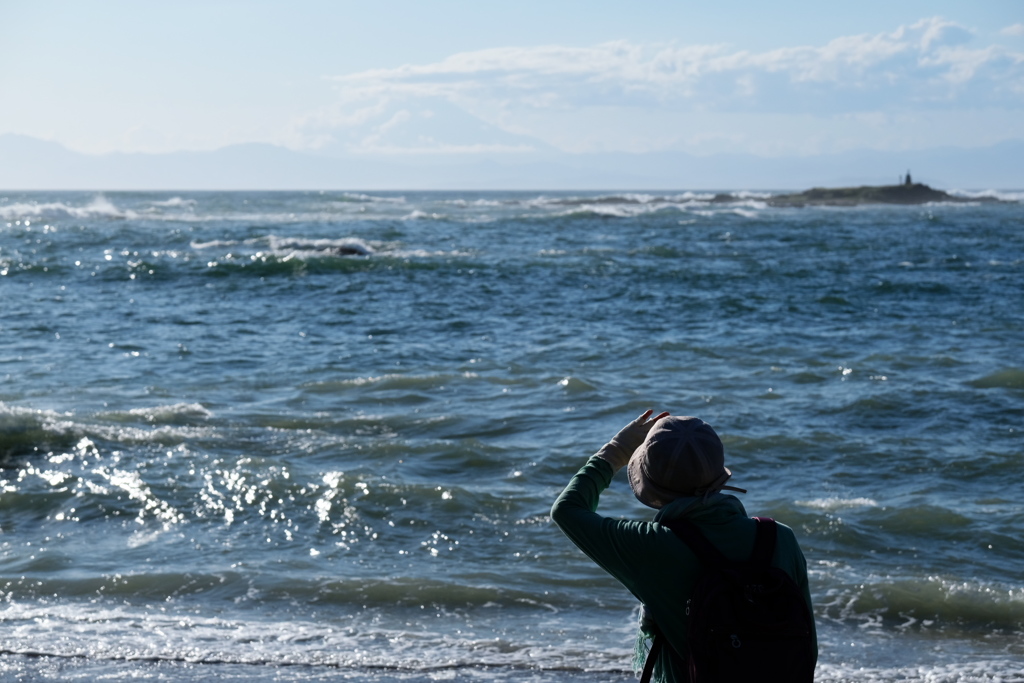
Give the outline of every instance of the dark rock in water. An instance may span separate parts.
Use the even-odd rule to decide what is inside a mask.
[[[867,204],[897,204],[910,205],[934,202],[960,203],[971,202],[997,202],[1002,201],[991,197],[965,198],[951,195],[943,191],[934,189],[924,183],[909,183],[883,186],[866,186],[842,188],[814,188],[798,193],[773,196],[765,200],[769,206],[782,207],[817,206],[853,206]],[[724,195],[718,195],[711,201],[718,201]]]
[[[371,252],[363,247],[355,245],[346,245],[342,246],[333,247],[333,252],[338,255],[345,256],[368,256]]]

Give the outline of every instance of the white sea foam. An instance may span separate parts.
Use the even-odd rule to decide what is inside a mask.
[[[346,211],[314,211],[294,213],[249,212],[219,213],[194,213],[190,211],[179,213],[146,213],[146,220],[169,222],[184,221],[190,223],[229,222],[247,224],[268,224],[291,225],[298,223],[333,223],[341,219],[358,216],[360,220],[378,220],[393,219],[394,215],[364,214],[350,209]],[[353,203],[338,203],[342,207],[357,207],[361,204]]]
[[[7,443],[17,445],[22,440],[24,448],[43,443],[54,450],[55,458],[71,453],[98,455],[98,451],[91,438],[124,445],[139,444],[178,444],[192,440],[207,440],[219,438],[215,427],[181,424],[198,419],[205,420],[213,415],[199,404],[184,403],[148,408],[139,408],[121,412],[97,414],[91,419],[51,410],[36,410],[0,403],[0,431]],[[153,425],[145,428],[122,424],[127,418],[134,420],[143,419]]]
[[[800,501],[796,501],[796,504],[805,507],[824,510],[833,511],[841,509],[846,509],[868,507],[878,507],[878,502],[870,498],[861,497],[855,498],[847,498],[831,497]]]
[[[615,218],[627,218],[651,212],[651,208],[640,205],[614,205],[584,204],[564,212],[557,215],[569,216],[574,215],[591,215]]]
[[[340,623],[294,618],[286,620],[242,614],[208,617],[169,605],[157,609],[136,609],[126,606],[56,605],[41,607],[16,603],[4,605],[5,653],[83,658],[83,663],[99,660],[124,660],[126,667],[139,660],[189,662],[191,666],[236,664],[273,665],[275,680],[306,680],[311,673],[307,667],[326,666],[336,670],[360,672],[359,680],[394,680],[395,671],[403,673],[403,680],[434,680],[454,678],[480,665],[500,668],[475,679],[493,681],[503,667],[539,673],[548,670],[565,676],[565,669],[594,672],[623,672],[629,655],[625,648],[594,649],[579,645],[576,639],[552,643],[540,641],[524,623],[521,638],[466,630],[462,618],[442,620],[427,630],[410,630],[400,622],[376,621],[356,615]],[[302,667],[294,679],[285,677],[288,665]],[[373,669],[383,669],[390,673],[382,677]],[[227,583],[234,578],[225,574],[221,579]],[[407,678],[421,672],[425,678]]]
[[[83,423],[72,425],[82,433],[110,442],[122,445],[149,444],[175,445],[199,440],[206,441],[218,438],[218,431],[210,427],[199,427],[183,425],[160,425],[149,428],[132,427],[121,425],[102,425]]]
[[[241,244],[241,242],[230,240],[213,240],[208,242],[204,242],[194,241],[190,243],[191,249],[199,250],[223,247],[232,247]]]
[[[729,203],[723,206],[724,209],[735,210],[739,208],[763,210],[768,208],[768,204],[764,201],[752,198],[747,198],[741,200]]]
[[[757,211],[741,208],[736,208],[732,209],[732,213],[739,215],[746,218],[755,218],[760,215]]]
[[[0,401],[0,429],[7,429],[16,431],[29,429],[34,427],[50,431],[63,433],[68,431],[74,424],[69,420],[71,413],[60,413],[55,410],[26,408],[22,406],[12,405]]]
[[[948,191],[948,194],[959,197],[970,198],[984,198],[997,199],[1002,201],[1017,202],[1024,202],[1024,190],[1000,190],[990,189],[979,191],[972,191],[955,189]]]
[[[814,680],[822,683],[887,683],[895,680],[904,683],[1024,683],[1024,671],[1019,660],[1008,656],[977,661],[973,658],[954,664],[943,664],[927,666],[916,665],[887,667],[865,666],[860,661],[836,663],[819,661]]]
[[[170,208],[185,207],[193,207],[198,203],[193,199],[186,199],[176,196],[165,200],[152,202],[153,207],[166,207]]]
[[[650,203],[657,202],[662,199],[658,196],[642,193],[623,193],[622,198],[629,202],[644,203]]]
[[[23,219],[27,217],[40,218],[59,218],[63,217],[84,218],[106,217],[117,219],[129,219],[139,216],[133,211],[120,209],[104,196],[99,194],[91,202],[83,206],[76,206],[61,202],[27,203],[18,203],[0,206],[0,219],[8,220]]]
[[[506,203],[499,200],[477,199],[473,200],[457,199],[452,200],[445,200],[443,203],[465,208],[478,207],[498,207],[502,206]]]
[[[131,415],[141,417],[150,422],[157,422],[172,421],[182,418],[196,418],[207,419],[212,417],[212,413],[199,403],[178,403],[176,404],[141,408],[134,408],[127,411]]]
[[[581,204],[555,214],[559,216],[592,215],[613,218],[630,218],[655,213],[660,211],[673,209],[680,210],[684,209],[687,205],[670,203],[625,203],[621,204]]]
[[[346,192],[341,195],[351,201],[359,202],[374,203],[405,204],[406,200],[404,196],[397,196],[393,197],[387,196],[378,196],[361,193]]]

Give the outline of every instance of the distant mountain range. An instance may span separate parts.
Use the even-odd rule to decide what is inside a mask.
[[[294,190],[298,189],[399,190],[603,190],[797,190],[814,186],[888,185],[910,169],[915,179],[946,190],[1024,189],[1024,141],[1013,141],[983,148],[938,147],[926,150],[897,152],[861,151],[816,156],[772,158],[735,154],[700,157],[680,152],[567,154],[553,150],[467,154],[427,154],[329,155],[295,151],[266,144],[240,144],[212,151],[157,154],[131,153],[91,155],[70,151],[59,144],[19,135],[0,135],[0,190]]]

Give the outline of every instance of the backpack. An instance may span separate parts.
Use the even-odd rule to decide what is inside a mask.
[[[757,533],[753,553],[747,562],[731,562],[706,539],[692,522],[684,519],[663,522],[695,553],[703,568],[687,604],[689,653],[681,653],[687,657],[691,683],[749,683],[753,681],[783,681],[787,683],[813,682],[815,662],[812,634],[812,618],[802,593],[791,577],[782,570],[771,566],[777,535],[776,522],[769,518],[754,518],[757,522]],[[655,636],[641,682],[648,682],[664,636]]]

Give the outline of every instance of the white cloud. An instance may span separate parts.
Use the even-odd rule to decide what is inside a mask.
[[[1018,23],[1006,27],[1001,30],[999,34],[1010,36],[1024,36],[1024,23]]]
[[[620,40],[587,47],[548,46],[495,48],[455,54],[437,62],[371,70],[335,77],[340,102],[295,123],[295,130],[314,145],[347,137],[348,149],[524,149],[523,142],[485,138],[452,140],[414,135],[414,127],[424,123],[422,100],[442,101],[491,125],[488,135],[509,134],[530,136],[565,150],[663,148],[667,145],[692,146],[682,131],[684,120],[734,114],[732,120],[749,120],[755,115],[833,121],[863,113],[906,116],[929,110],[1024,109],[1024,56],[997,44],[977,45],[979,39],[968,29],[935,16],[886,33],[840,36],[822,45],[786,47],[760,52],[737,50],[724,45],[643,45]],[[743,139],[743,131],[715,133],[717,139]],[[406,116],[395,120],[397,107],[406,110]],[[635,129],[656,120],[649,132]],[[566,116],[577,124],[565,126]]]
[[[653,98],[663,101],[683,101],[714,95],[720,106],[752,92],[750,86],[731,91],[720,88],[721,81],[752,83],[767,79],[777,88],[782,84],[797,90],[805,83],[825,84],[836,90],[873,88],[888,91],[895,82],[910,87],[919,95],[946,98],[947,92],[939,86],[975,77],[984,65],[1007,68],[1015,75],[1021,76],[1020,55],[1012,55],[998,46],[967,48],[972,36],[967,30],[937,17],[883,34],[839,37],[824,45],[782,48],[760,53],[730,50],[724,45],[651,46],[619,41],[588,47],[545,46],[532,48],[510,47],[455,54],[437,63],[365,71],[335,78],[342,92],[348,99],[388,95],[438,96],[450,99],[531,96],[536,106],[554,106],[601,101],[622,104],[624,98]]]

